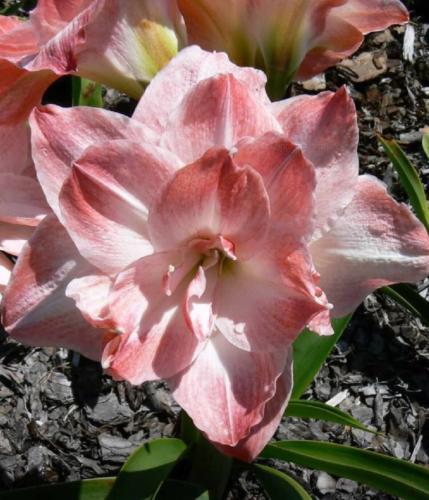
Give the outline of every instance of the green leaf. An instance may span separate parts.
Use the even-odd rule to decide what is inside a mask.
[[[339,319],[334,319],[332,322],[335,334],[331,336],[320,336],[307,330],[303,331],[293,344],[294,352],[294,385],[291,398],[298,400],[310,384],[346,328],[352,316],[352,315]]]
[[[429,130],[428,132],[424,132],[422,142],[423,149],[428,159],[429,159]]]
[[[283,460],[295,463],[308,468],[322,470],[334,475],[351,479],[368,485],[389,494],[412,500],[427,500],[429,496],[429,470],[424,467],[374,452],[326,442],[306,441],[284,441],[267,445],[260,457]]]
[[[369,429],[363,424],[346,413],[336,408],[320,402],[308,400],[291,400],[288,404],[285,414],[285,416],[301,418],[311,418],[328,422],[332,422],[359,429],[367,432],[376,433],[375,431]]]
[[[106,500],[109,493],[115,481],[114,477],[92,479],[61,484],[44,485],[42,486],[19,489],[0,493],[0,500],[57,500],[60,498],[78,500]]]
[[[429,232],[429,211],[428,204],[425,193],[424,187],[415,168],[407,157],[404,152],[395,141],[388,141],[379,136],[379,139],[384,149],[399,175],[402,185],[406,191],[417,216],[424,225],[427,231]]]
[[[78,77],[73,77],[72,84],[72,89],[73,97],[72,101],[74,106],[80,106],[103,107],[102,90],[101,85],[98,84],[90,80]]]
[[[284,473],[263,465],[258,464],[254,466],[254,470],[257,477],[271,500],[311,500],[310,496],[300,484],[292,478]]]
[[[154,497],[178,460],[180,459],[186,450],[186,446],[184,442],[178,439],[159,439],[146,443],[132,453],[121,469],[114,485],[107,500],[115,500],[119,499],[136,500],[150,499]]]
[[[156,494],[155,499],[158,500],[209,500],[209,493],[203,486],[194,483],[176,480],[166,480],[161,487],[160,491]]]
[[[399,284],[388,287],[385,287],[380,290],[396,302],[404,307],[414,315],[420,318],[425,325],[429,326],[429,302],[422,297],[412,286],[405,284]]]

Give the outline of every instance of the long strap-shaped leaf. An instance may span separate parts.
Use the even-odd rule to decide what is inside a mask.
[[[429,131],[423,134],[422,145],[425,153],[428,159],[429,159]]]
[[[299,399],[305,391],[316,375],[324,362],[343,333],[351,318],[351,314],[347,317],[333,320],[333,327],[335,333],[331,336],[321,337],[307,330],[301,333],[294,343],[294,386],[292,394],[292,399]]]
[[[155,500],[209,500],[209,492],[202,486],[194,483],[176,480],[166,480],[163,484],[160,490],[156,495]]]
[[[395,141],[389,141],[379,137],[379,139],[383,147],[393,164],[400,177],[401,183],[406,191],[417,216],[424,225],[429,232],[429,210],[424,187],[415,168],[407,157],[405,153]]]
[[[182,456],[186,450],[186,446],[184,442],[178,439],[164,439],[159,439],[146,443],[132,453],[121,469],[114,485],[108,497],[108,500],[116,500],[120,499],[133,500],[138,500],[153,499],[174,466]]]
[[[368,432],[375,433],[375,431],[369,429],[363,424],[351,416],[335,407],[317,401],[307,400],[290,400],[284,416],[302,418],[311,418],[327,422],[337,423],[343,425],[359,429]]]
[[[299,483],[289,476],[273,468],[258,464],[254,466],[254,472],[271,500],[311,500],[311,497]]]
[[[412,286],[405,284],[399,284],[387,287],[382,288],[382,291],[396,302],[404,307],[414,315],[420,318],[423,323],[429,326],[429,302],[422,297]]]
[[[56,500],[60,499],[69,500],[105,500],[107,497],[115,481],[114,477],[91,479],[87,480],[70,482],[65,484],[45,485],[36,487],[26,488],[0,493],[0,500]]]
[[[260,457],[289,461],[308,468],[322,470],[334,475],[351,479],[368,485],[382,491],[411,500],[427,500],[429,496],[429,470],[424,467],[377,453],[346,446],[326,442],[306,441],[284,441],[267,445]]]

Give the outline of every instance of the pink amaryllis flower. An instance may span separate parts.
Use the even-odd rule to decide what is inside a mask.
[[[274,96],[283,97],[285,84],[294,77],[301,80],[316,75],[356,51],[363,41],[363,34],[384,29],[393,24],[402,24],[408,20],[408,12],[399,0],[195,0],[178,0],[179,6],[184,17],[190,41],[208,50],[225,50],[234,62],[241,65],[258,67],[264,70],[268,76],[270,93]]]
[[[224,54],[211,54],[193,46],[183,51],[150,83],[132,119],[99,109],[40,107],[31,117],[34,158],[39,179],[54,213],[43,221],[21,255],[4,298],[3,323],[16,339],[35,345],[63,345],[100,360],[112,376],[137,384],[162,377],[168,381],[176,399],[210,440],[224,452],[248,461],[255,457],[273,435],[286,406],[292,386],[291,343],[307,323],[321,334],[329,334],[329,314],[350,312],[368,292],[388,282],[418,280],[429,271],[429,239],[421,224],[406,207],[396,203],[374,177],[358,177],[356,112],[345,89],[316,98],[300,97],[272,105],[264,91],[265,77],[260,71],[234,66]],[[342,289],[329,275],[339,271]]]

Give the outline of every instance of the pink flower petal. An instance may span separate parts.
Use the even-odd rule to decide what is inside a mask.
[[[185,164],[195,161],[209,149],[213,147],[225,147],[230,150],[242,137],[255,137],[271,130],[280,132],[281,128],[264,103],[257,99],[247,86],[230,74],[213,76],[197,84],[185,97],[180,105],[172,114],[161,139],[161,144],[177,154]]]
[[[22,19],[14,16],[0,16],[0,57],[11,62],[18,62],[21,58],[37,51],[37,39],[30,24]]]
[[[47,199],[52,209],[61,220],[61,216],[58,206],[58,198],[62,185],[70,173],[73,162],[78,159],[86,148],[91,145],[119,139],[127,139],[139,142],[152,143],[150,133],[137,122],[120,114],[94,108],[77,107],[64,109],[57,106],[50,105],[36,109],[30,117],[30,123],[32,131],[32,141],[33,157],[39,181],[43,188]]]
[[[240,258],[246,258],[254,252],[265,235],[269,217],[268,199],[260,175],[251,169],[236,167],[227,150],[211,150],[198,161],[178,171],[149,215],[149,223],[151,239],[157,250],[165,250],[186,244],[193,238],[211,238],[220,235],[232,242],[235,246],[235,254]]]
[[[242,68],[235,65],[230,62],[227,55],[223,53],[215,53],[203,51],[198,46],[192,46],[184,49],[163,69],[156,75],[141,98],[133,116],[133,118],[148,126],[158,134],[164,132],[171,115],[180,104],[187,94],[199,82],[217,75],[229,73],[251,89],[257,99],[264,103],[269,103],[265,90],[266,77],[262,72],[249,68]]]
[[[3,302],[2,323],[11,336],[22,343],[38,346],[61,346],[75,350],[93,359],[100,359],[103,340],[103,332],[92,327],[86,322],[72,300],[65,296],[65,290],[68,283],[76,277],[93,273],[94,269],[82,260],[66,232],[54,216],[48,216],[38,227],[31,240],[24,248],[13,271],[13,278],[5,292]]]
[[[358,175],[358,157],[357,153],[358,131],[355,105],[344,87],[335,93],[327,92],[314,96],[300,96],[273,104],[273,110],[283,128],[285,134],[288,139],[302,148],[305,158],[311,161],[315,167],[317,183],[316,188],[316,232],[314,238],[318,237],[331,226],[333,222],[351,200],[354,194]]]
[[[0,174],[0,191],[2,194],[0,201],[0,221],[21,224],[33,226],[37,225],[40,221],[50,210],[39,184],[36,180],[24,175],[4,174]]]
[[[112,283],[111,279],[107,276],[102,274],[94,274],[71,280],[67,286],[65,292],[66,296],[72,298],[75,302],[77,307],[87,321],[96,327],[109,328],[114,328],[114,323],[110,320],[109,301],[109,294],[111,289]]]
[[[247,140],[237,146],[238,150],[233,156],[234,163],[240,166],[249,166],[261,173],[270,202],[271,219],[270,224],[272,238],[291,237],[310,239],[314,229],[314,205],[315,175],[313,166],[305,159],[301,150],[282,135],[274,133],[268,133],[254,140]]]
[[[301,244],[283,239],[276,248],[268,248],[245,263],[234,263],[219,279],[215,294],[214,307],[216,328],[232,343],[240,349],[262,352],[287,348],[291,344],[306,325],[316,314],[326,309],[326,305],[318,294],[312,278],[312,264]]]
[[[33,233],[35,228],[32,226],[27,226],[0,222],[0,249],[10,254],[15,256],[19,255],[22,249],[26,243]]]
[[[167,294],[163,285],[164,278],[171,265],[180,266],[181,256],[176,252],[165,252],[150,255],[138,261],[119,275],[115,283],[110,299],[110,312],[118,330],[125,333],[117,340],[113,340],[114,348],[106,347],[105,361],[110,373],[116,377],[125,379],[135,384],[154,379],[170,377],[187,367],[192,361],[199,350],[197,338],[186,325],[180,306],[180,302],[185,290],[185,284],[181,285],[171,294]]]
[[[169,381],[174,396],[177,401],[193,420],[195,425],[212,441],[225,445],[234,446],[242,439],[247,436],[251,428],[260,423],[264,415],[265,404],[275,395],[276,381],[284,370],[286,354],[281,351],[273,353],[261,353],[247,352],[236,348],[220,334],[216,334],[207,341],[204,348],[189,368]]]
[[[260,423],[254,426],[248,435],[238,442],[234,447],[228,446],[224,446],[214,443],[217,448],[224,453],[238,459],[246,462],[250,462],[258,456],[273,436],[278,427],[286,409],[293,387],[293,379],[292,350],[290,349],[283,374],[277,379],[276,386],[276,390],[274,396],[266,403],[264,411],[264,416]]]
[[[341,317],[354,310],[367,294],[382,286],[397,282],[416,282],[429,274],[429,238],[423,226],[405,205],[397,203],[387,194],[385,186],[378,180],[370,176],[365,175],[358,178],[356,195],[329,232],[311,245],[311,253],[317,270],[321,276],[320,286],[325,292],[329,300],[334,306],[333,313],[334,317]]]
[[[32,165],[32,161],[30,153],[30,129],[25,121],[12,126],[4,125],[0,125],[0,149],[2,152],[0,159],[0,173],[21,174],[28,170]]]
[[[60,195],[60,207],[65,226],[83,256],[100,269],[109,274],[115,274],[131,263],[152,252],[152,248],[147,231],[147,220],[149,208],[178,167],[175,158],[157,147],[141,146],[135,142],[118,140],[87,148],[84,154],[74,165],[71,176],[65,183]]]
[[[13,265],[12,261],[7,257],[4,253],[0,252],[0,300],[3,293],[9,281]]]

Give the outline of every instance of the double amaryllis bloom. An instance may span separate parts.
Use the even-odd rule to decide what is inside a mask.
[[[331,333],[330,318],[350,313],[372,289],[398,281],[415,281],[429,274],[429,238],[423,227],[407,207],[392,200],[381,181],[358,173],[356,110],[345,89],[271,103],[265,93],[265,75],[254,69],[236,67],[225,54],[205,52],[195,46],[184,50],[156,76],[144,94],[132,118],[94,108],[39,107],[31,116],[32,148],[37,175],[53,213],[41,222],[19,259],[3,301],[3,323],[13,337],[28,344],[66,346],[98,360],[113,377],[135,383],[166,378],[176,399],[210,440],[224,452],[247,461],[253,459],[273,435],[286,406],[292,386],[291,344],[306,324],[322,335]]]

